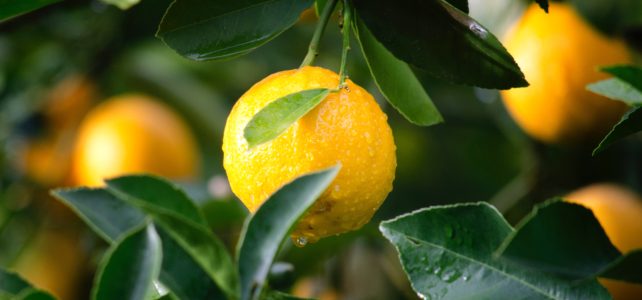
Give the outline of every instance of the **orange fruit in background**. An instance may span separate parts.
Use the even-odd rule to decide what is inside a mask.
[[[59,299],[64,300],[79,299],[82,281],[85,275],[87,259],[86,254],[81,244],[79,231],[63,230],[55,230],[51,228],[42,228],[22,253],[15,265],[10,268],[36,287],[51,293]]]
[[[103,179],[133,173],[150,173],[178,180],[188,180],[198,176],[200,160],[197,143],[189,128],[182,119],[167,106],[152,98],[142,95],[124,95],[109,99],[92,110],[81,123],[73,155],[73,180],[76,185],[99,186],[103,185]]]
[[[329,94],[319,105],[293,124],[277,138],[249,149],[248,144],[244,137],[244,128],[256,113],[273,101],[290,94],[308,89],[323,88],[336,89],[339,84],[339,76],[332,71],[318,67],[305,67],[298,69],[279,72],[271,75],[251,87],[235,104],[227,120],[223,141],[224,165],[232,190],[251,212],[255,212],[267,198],[285,184],[307,173],[327,168],[341,163],[341,169],[332,184],[301,219],[292,234],[293,240],[300,245],[318,240],[323,237],[358,229],[369,221],[391,190],[396,168],[395,146],[391,130],[387,122],[387,118],[373,98],[366,90],[348,80],[346,88]]]
[[[547,143],[568,144],[592,142],[606,134],[628,108],[624,103],[608,99],[585,90],[586,85],[610,77],[597,69],[601,66],[630,63],[631,59],[629,52],[622,42],[602,35],[583,20],[573,7],[567,4],[551,2],[548,15],[534,4],[527,10],[522,18],[509,33],[504,44],[515,59],[531,85],[523,88],[515,88],[501,92],[506,107],[513,118],[524,131],[534,138]]]
[[[642,199],[635,193],[623,187],[612,184],[594,184],[575,191],[565,197],[567,201],[583,205],[591,210],[616,248],[625,253],[637,249],[642,249]],[[632,299],[642,299],[642,285],[635,284],[619,281],[604,279],[599,280],[606,287],[616,300]]]
[[[328,285],[323,281],[313,277],[305,277],[296,281],[291,291],[292,295],[303,298],[312,298],[320,300],[336,300],[340,298],[336,290]]]

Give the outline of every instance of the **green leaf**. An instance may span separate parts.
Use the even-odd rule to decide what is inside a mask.
[[[288,294],[278,291],[270,291],[266,293],[260,298],[263,300],[309,300],[309,298],[300,298],[293,295]]]
[[[207,223],[202,213],[193,202],[180,188],[168,181],[159,177],[147,175],[132,175],[106,180],[107,188],[111,193],[122,199],[140,206],[153,206],[155,211],[159,211],[163,213],[172,215],[202,225],[206,226]]]
[[[639,91],[642,91],[642,68],[637,66],[631,65],[623,65],[621,66],[613,66],[605,67],[601,69],[604,72],[608,73],[625,82],[626,82]]]
[[[97,272],[96,281],[92,290],[92,298],[97,300],[126,299],[147,299],[152,295],[153,287],[153,281],[158,278],[160,272],[162,257],[161,241],[153,225],[149,224],[135,230],[113,245],[105,256]]]
[[[8,19],[43,7],[61,1],[59,0],[0,0],[0,22]]]
[[[57,299],[50,294],[46,292],[39,290],[31,288],[30,288],[10,299],[13,300],[54,300]]]
[[[270,197],[247,222],[239,241],[238,262],[241,286],[241,300],[257,299],[260,295],[271,265],[278,251],[279,247],[298,220],[325,190],[336,176],[340,168],[339,165],[326,170],[302,176],[282,188]]]
[[[442,0],[399,0],[392,5],[386,0],[371,0],[367,1],[355,1],[355,6],[359,15],[372,34],[396,57],[414,66],[426,71],[433,76],[457,83],[473,85],[486,88],[506,88],[528,86],[524,76],[514,60],[501,44],[496,37],[480,24],[458,9]]]
[[[121,9],[124,10],[128,9],[133,6],[139,3],[141,1],[139,0],[101,0],[102,2],[116,6]]]
[[[516,229],[504,242],[498,251],[498,255],[547,272],[556,273],[577,279],[581,279],[593,277],[622,255],[612,244],[590,209],[580,205],[561,201],[561,199],[554,199],[544,204],[537,206],[529,215],[520,222]]]
[[[364,57],[367,63],[374,80],[382,94],[388,101],[395,108],[409,121],[413,124],[427,126],[443,122],[443,119],[439,112],[415,75],[407,64],[395,57],[380,43],[375,39],[363,23],[359,18],[355,18],[355,31]]]
[[[156,222],[165,232],[169,236],[184,250],[221,289],[229,299],[236,299],[239,291],[239,280],[232,260],[223,243],[204,227],[191,223],[171,215],[156,211],[148,211],[153,214]]]
[[[182,246],[177,243],[161,226],[158,231],[162,241],[162,248],[163,254],[162,269],[159,278],[170,291],[180,299],[200,300],[213,299],[226,299],[225,295],[215,282],[193,258],[190,254],[185,251]]]
[[[248,123],[244,130],[244,136],[248,143],[250,148],[269,141],[275,138],[284,131],[291,125],[315,107],[330,93],[329,89],[321,88],[301,91],[290,94],[275,100],[271,102],[257,113]]]
[[[612,244],[591,210],[581,205],[565,202],[560,199],[554,199],[536,207],[526,218],[520,222],[515,231],[506,239],[498,250],[498,255],[545,272],[554,273],[578,280],[589,279],[598,276],[614,279],[642,283],[642,249],[624,256]]]
[[[56,190],[53,194],[69,205],[101,236],[111,243],[125,232],[142,223],[145,215],[136,205],[140,205],[145,212],[155,217],[161,228],[161,233],[173,238],[162,239],[164,250],[161,280],[171,291],[180,296],[188,295],[187,299],[211,299],[222,290],[226,292],[227,298],[233,299],[238,290],[238,275],[230,257],[222,243],[202,225],[187,219],[186,214],[199,215],[189,209],[190,205],[174,203],[181,210],[192,212],[179,214],[169,211],[172,206],[159,206],[154,204],[169,201],[192,201],[181,198],[185,195],[167,183],[156,179],[145,180],[137,176],[123,177],[124,181],[114,180],[114,187],[126,190],[135,195],[146,199],[133,198],[130,194],[120,193],[125,199],[120,199],[103,189],[94,190],[84,189]],[[164,195],[145,192],[152,185],[157,185],[160,191],[165,191]],[[146,197],[155,195],[168,198],[154,202]],[[142,184],[132,191],[129,185],[136,183]],[[181,273],[186,270],[192,272],[189,277]],[[163,229],[173,234],[166,233]]]
[[[616,78],[611,78],[604,80],[595,83],[589,84],[586,88],[592,92],[609,98],[625,102],[629,105],[642,105],[642,89],[639,90],[635,88],[630,84],[620,79]]]
[[[386,238],[392,242],[398,250],[402,264],[411,282],[413,289],[422,297],[430,299],[611,299],[608,293],[595,279],[578,282],[557,275],[540,272],[494,257],[494,252],[513,231],[497,210],[487,203],[475,203],[433,207],[417,211],[382,223],[380,229]]]
[[[548,13],[549,5],[548,0],[533,0],[547,13]]]
[[[56,299],[48,293],[35,288],[18,274],[0,268],[0,299],[9,299],[16,300],[20,299],[39,300],[51,300]]]
[[[111,243],[119,239],[126,233],[143,224],[145,216],[141,211],[127,204],[104,189],[75,188],[73,189],[57,189],[52,191],[52,195],[64,203],[74,211],[91,228],[100,236],[108,242]]]
[[[204,60],[229,58],[245,54],[266,43],[294,24],[298,19],[302,11],[311,6],[314,0],[248,0],[226,1],[196,0],[175,0],[168,9],[159,27],[157,34],[167,45],[185,57],[195,60]]]
[[[636,0],[619,0],[615,1],[593,0],[570,0],[570,2],[584,18],[588,20],[591,25],[610,35],[615,35],[629,29],[633,29],[642,25],[642,1]]]

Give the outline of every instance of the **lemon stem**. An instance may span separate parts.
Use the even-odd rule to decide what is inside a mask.
[[[300,67],[308,66],[312,64],[318,55],[318,47],[321,37],[322,37],[329,19],[332,14],[337,3],[337,0],[328,0],[321,14],[311,41],[309,46],[308,51]]]
[[[350,0],[343,0],[343,17],[342,32],[343,36],[342,53],[340,69],[339,73],[340,79],[340,88],[344,87],[346,78],[346,69],[347,59],[348,53],[350,49],[350,29],[351,27],[352,13],[350,4]]]

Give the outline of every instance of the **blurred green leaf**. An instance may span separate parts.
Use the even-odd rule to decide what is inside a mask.
[[[615,35],[633,27],[638,27],[642,25],[642,1],[636,0],[616,0],[612,1],[594,0],[571,0],[570,2],[579,12],[582,16],[588,20],[591,25],[610,35]]]
[[[155,211],[159,211],[163,213],[172,215],[202,225],[206,226],[207,223],[202,213],[193,202],[180,188],[168,181],[159,177],[147,175],[133,175],[129,176],[124,176],[112,179],[106,180],[107,188],[113,194],[122,199],[140,206],[153,206]]]
[[[59,189],[52,191],[52,195],[64,203],[69,207],[93,230],[100,236],[111,244],[126,233],[143,223],[145,216],[141,211],[127,204],[104,189],[75,188],[73,189]]]
[[[589,84],[586,88],[592,92],[616,100],[622,101],[630,105],[638,105],[642,104],[642,90],[638,90],[628,83],[617,78],[612,78],[604,80],[595,83]]]
[[[266,43],[294,24],[298,19],[301,12],[312,5],[313,0],[249,0],[227,1],[192,0],[176,0],[171,4],[161,22],[157,34],[167,45],[185,57],[195,60],[205,60],[229,58],[245,54]]]
[[[601,69],[602,71],[610,74],[617,78],[628,83],[632,86],[639,91],[642,91],[642,68],[637,66],[631,65],[623,65],[619,66],[613,66],[605,67]]]
[[[498,255],[545,272],[554,273],[577,280],[588,279],[603,275],[608,278],[642,283],[642,249],[624,257],[611,243],[609,239],[590,209],[580,205],[566,202],[559,199],[555,199],[535,208],[530,215],[523,219],[512,234],[505,240],[498,251]]]
[[[13,300],[52,300],[57,299],[50,294],[46,292],[32,288],[28,288],[30,289],[25,290],[16,296],[10,299]]]
[[[114,5],[123,10],[129,9],[131,7],[139,3],[141,1],[139,0],[100,0],[108,4]]]
[[[40,300],[39,299],[45,300],[56,299],[46,292],[39,290],[35,288],[18,274],[0,268],[0,299],[10,299],[14,300],[21,299]]]
[[[415,291],[423,297],[430,299],[473,299],[610,299],[608,292],[594,279],[580,282],[559,276],[536,271],[504,260],[495,258],[493,254],[505,238],[514,231],[496,209],[485,203],[475,203],[433,207],[416,211],[382,223],[380,229],[386,238],[390,240],[398,250],[403,267],[407,274]]]
[[[59,0],[0,0],[0,22],[13,17],[35,10],[54,3],[61,1]]]
[[[406,119],[414,124],[427,126],[442,122],[444,121],[442,117],[423,87],[410,68],[406,63],[396,58],[380,43],[374,37],[359,18],[355,18],[355,31],[362,51],[374,80],[382,94],[392,106],[396,108]]]
[[[326,170],[305,175],[286,185],[270,197],[247,222],[239,242],[238,263],[241,285],[241,300],[257,299],[262,290],[271,265],[282,243],[298,220],[325,190],[338,173],[340,166],[336,166]]]
[[[371,0],[369,1],[358,1],[354,3],[358,13],[372,34],[392,53],[398,58],[416,67],[425,70],[433,76],[454,82],[488,88],[505,88],[528,86],[524,76],[514,60],[493,34],[463,12],[442,0],[406,0],[396,1],[393,5],[387,0]]]
[[[266,294],[261,297],[261,300],[309,300],[309,298],[300,298],[293,295],[292,295],[277,291],[270,291],[265,293]]]
[[[106,254],[97,272],[96,279],[92,292],[92,299],[102,300],[123,299],[147,299],[153,294],[153,281],[158,278],[161,268],[162,254],[161,241],[153,225],[149,224],[136,229],[114,244]]]
[[[273,101],[263,108],[249,121],[244,130],[244,136],[248,143],[250,148],[269,141],[275,138],[286,130],[292,124],[309,112],[315,107],[330,93],[329,89],[322,88],[316,89],[306,90],[290,94]]]

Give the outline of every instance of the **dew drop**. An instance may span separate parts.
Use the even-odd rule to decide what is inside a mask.
[[[487,35],[488,34],[486,30],[482,27],[476,23],[471,23],[468,28],[479,36],[483,38],[485,38]]]
[[[307,238],[303,237],[298,237],[294,239],[294,242],[295,246],[300,247],[302,247],[306,246],[308,242]]]

